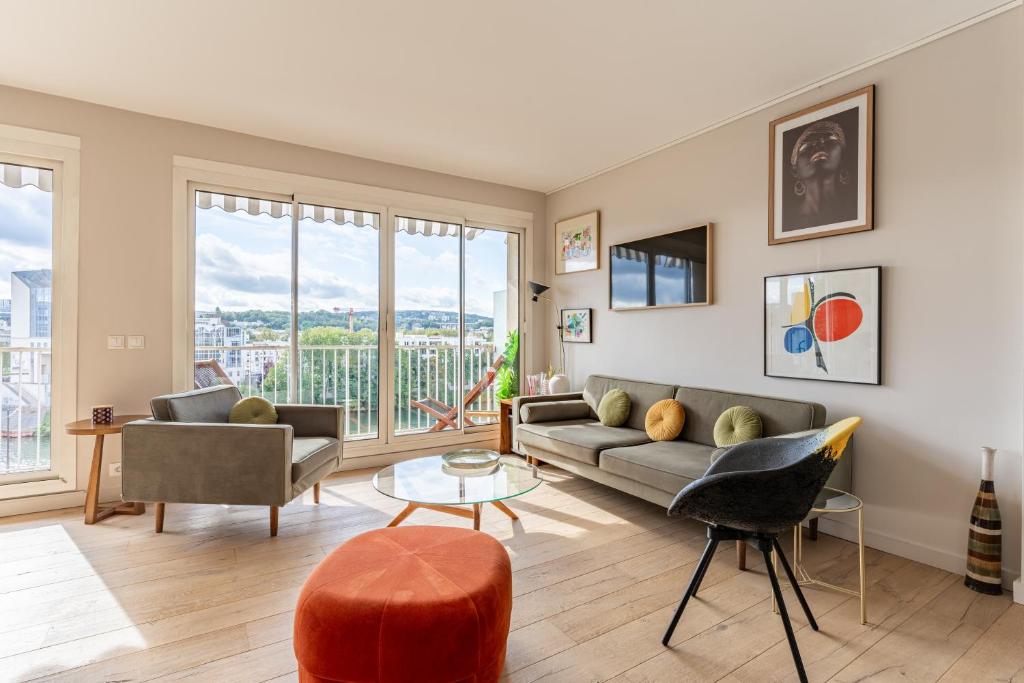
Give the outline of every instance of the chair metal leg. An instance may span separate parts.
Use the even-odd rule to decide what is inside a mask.
[[[709,539],[703,554],[687,588],[683,595],[674,615],[662,640],[663,645],[667,647],[675,629],[689,599],[697,586],[699,578],[710,562],[713,556],[713,551],[717,543],[717,539]]]
[[[703,565],[703,569],[696,578],[696,584],[691,592],[691,597],[696,597],[704,578],[711,563],[710,559],[706,564]],[[716,538],[712,540],[711,557],[713,561],[719,542]]]
[[[810,625],[813,630],[818,631],[819,629],[815,619],[791,567],[787,560],[779,543],[777,537],[772,539],[776,555],[779,559],[788,578],[804,611]]]
[[[802,660],[781,591],[776,574],[772,566],[769,549],[766,545],[761,547],[762,552],[774,595],[776,599],[783,624],[800,681],[804,683],[808,681]]]

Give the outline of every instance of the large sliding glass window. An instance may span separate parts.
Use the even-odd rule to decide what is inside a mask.
[[[37,475],[50,472],[54,465],[51,456],[51,410],[53,246],[53,170],[0,162],[0,481],[21,475]]]
[[[272,401],[345,406],[348,419],[346,439],[371,438],[378,436],[379,370],[379,214],[294,202],[290,197],[244,196],[198,190],[195,194],[195,387],[232,383],[246,396],[262,396]]]

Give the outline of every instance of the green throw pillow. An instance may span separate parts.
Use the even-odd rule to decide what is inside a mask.
[[[278,420],[278,414],[273,404],[265,398],[259,397],[250,397],[241,400],[234,405],[229,414],[229,422],[241,424],[276,424]]]
[[[762,422],[758,413],[746,406],[734,406],[723,412],[719,417],[714,426],[714,439],[717,447],[730,446],[761,437],[762,431]]]
[[[600,400],[597,410],[598,417],[602,425],[613,427],[618,427],[624,424],[630,416],[631,402],[629,395],[623,389],[610,389]]]

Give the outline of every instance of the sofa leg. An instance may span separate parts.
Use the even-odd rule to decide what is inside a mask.
[[[270,506],[270,537],[276,537],[278,533],[278,528],[279,508],[276,506]]]
[[[162,533],[164,525],[165,503],[161,502],[157,502],[155,509],[155,533]]]
[[[809,521],[809,529],[808,538],[813,541],[816,541],[818,537],[818,518],[814,518]]]
[[[320,504],[320,483],[318,482],[313,485],[313,499],[315,504]]]
[[[746,556],[747,544],[745,540],[735,540],[736,546],[737,566],[739,570],[746,570]]]

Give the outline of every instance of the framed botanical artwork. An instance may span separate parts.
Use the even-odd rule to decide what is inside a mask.
[[[556,273],[561,274],[599,269],[599,211],[592,212],[557,222],[555,226],[556,244]]]
[[[769,245],[869,230],[873,230],[873,207],[874,85],[827,101],[771,122],[769,156]]]
[[[561,337],[563,342],[578,343],[592,343],[592,309],[588,308],[561,309]]]
[[[770,276],[764,278],[764,374],[767,376],[879,385],[881,380],[881,266]]]

